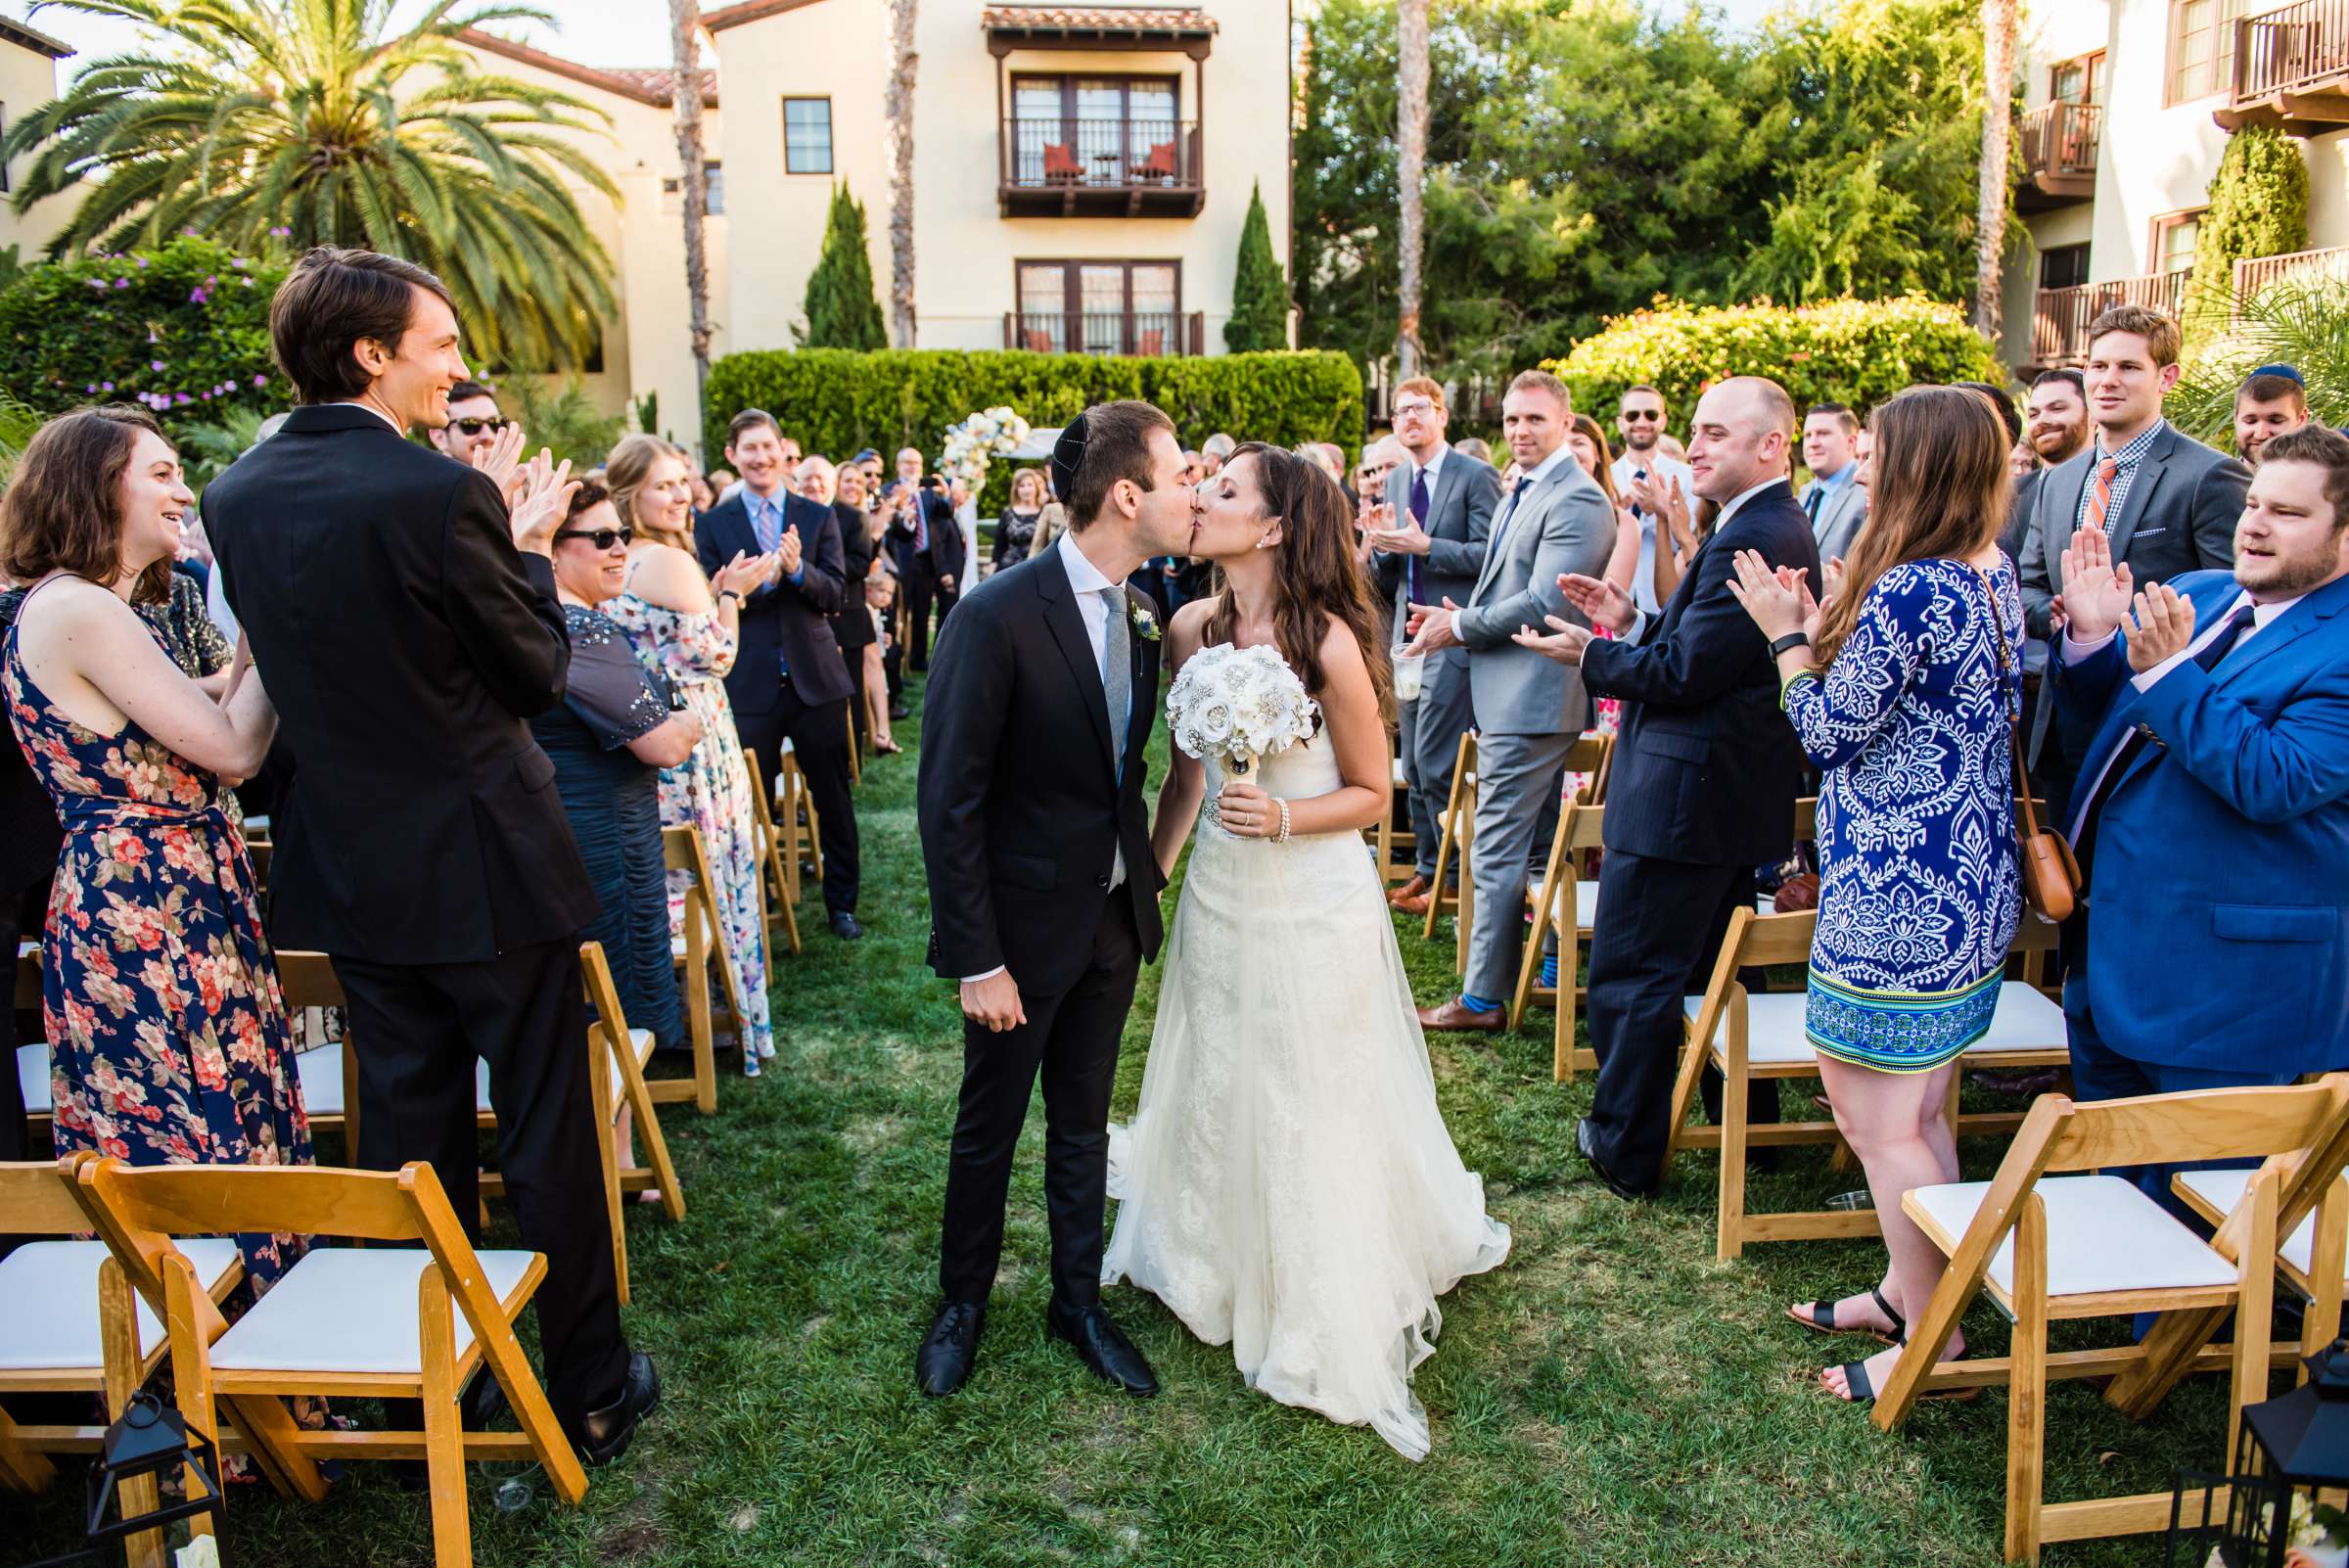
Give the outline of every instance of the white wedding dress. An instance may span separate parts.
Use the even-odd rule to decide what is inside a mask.
[[[1430,1448],[1429,1420],[1409,1382],[1441,1326],[1437,1300],[1463,1276],[1496,1268],[1509,1253],[1510,1230],[1485,1214],[1482,1178],[1464,1169],[1437,1106],[1430,1064],[1377,874],[1358,832],[1293,838],[1289,844],[1230,837],[1203,810],[1168,949],[1154,1038],[1132,1127],[1111,1129],[1109,1191],[1122,1202],[1104,1264],[1104,1284],[1127,1278],[1159,1297],[1205,1343],[1229,1345],[1250,1387],[1341,1423],[1369,1425],[1406,1458],[1422,1459]],[[1255,783],[1292,802],[1331,792],[1343,781],[1325,734],[1266,761]],[[1211,796],[1221,770],[1208,761]]]

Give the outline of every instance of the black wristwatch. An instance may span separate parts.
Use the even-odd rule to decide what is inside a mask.
[[[1798,646],[1808,646],[1812,640],[1808,634],[1799,630],[1776,639],[1770,644],[1770,652],[1773,659]]]
[[[730,597],[739,600],[743,597],[739,590],[730,589],[720,590],[716,598],[721,601]]]

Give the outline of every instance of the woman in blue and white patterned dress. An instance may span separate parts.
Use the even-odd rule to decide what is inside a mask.
[[[2019,712],[2022,614],[2015,572],[1998,544],[2010,495],[2004,424],[1978,392],[1923,386],[1905,392],[1874,412],[1870,515],[1839,585],[1831,574],[1823,613],[1797,573],[1773,575],[1757,554],[1741,552],[1733,588],[1778,654],[1784,708],[1811,761],[1823,771],[1819,816],[1821,900],[1810,962],[1806,1022],[1839,1129],[1864,1163],[1891,1261],[1883,1286],[1842,1301],[1807,1303],[1790,1310],[1797,1321],[1825,1332],[1870,1332],[1897,1345],[1937,1285],[1944,1260],[1900,1208],[1906,1190],[1958,1179],[1958,1156],[1943,1111],[1961,1052],[1988,1033],[2020,909],[2012,782],[2011,719]],[[1823,1386],[1845,1400],[1867,1401],[1899,1354],[1896,1348],[1822,1373]]]

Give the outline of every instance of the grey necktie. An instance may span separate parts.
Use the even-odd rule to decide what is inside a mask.
[[[1125,614],[1125,589],[1119,585],[1097,591],[1104,605],[1102,676],[1118,775],[1122,783],[1124,757],[1128,731],[1131,686],[1128,627]]]

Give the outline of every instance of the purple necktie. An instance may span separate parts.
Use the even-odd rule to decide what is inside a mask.
[[[1415,467],[1408,501],[1409,513],[1415,525],[1423,528],[1431,506],[1425,467]],[[1422,567],[1426,558],[1422,555],[1412,555],[1408,570],[1410,603],[1424,604]]]

